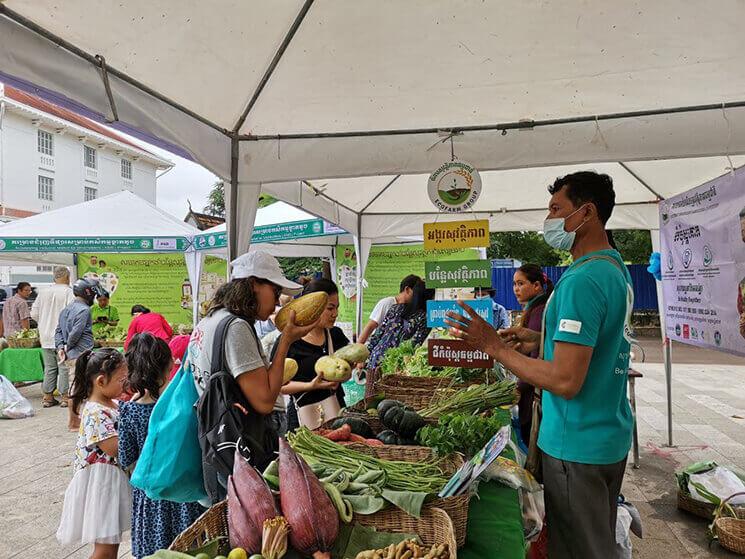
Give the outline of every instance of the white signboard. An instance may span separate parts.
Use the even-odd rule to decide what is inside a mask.
[[[669,338],[685,343],[745,355],[745,170],[741,169],[734,174],[728,173],[688,192],[660,202],[661,244],[661,261],[666,333]]]

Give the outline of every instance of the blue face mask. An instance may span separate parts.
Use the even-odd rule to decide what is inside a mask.
[[[565,218],[552,218],[544,220],[543,236],[546,243],[553,248],[560,250],[570,250],[574,244],[576,233],[586,222],[582,222],[574,231],[569,232],[564,229],[565,225],[566,219],[572,216],[584,207],[583,205]]]

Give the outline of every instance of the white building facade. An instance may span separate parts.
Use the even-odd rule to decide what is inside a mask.
[[[9,86],[0,83],[0,221],[5,222],[79,203],[127,189],[155,205],[156,198],[156,179],[158,172],[172,168],[172,163],[145,150],[111,130],[68,110]],[[12,284],[22,281],[45,283],[51,281],[51,267],[26,265],[0,266],[0,284]]]

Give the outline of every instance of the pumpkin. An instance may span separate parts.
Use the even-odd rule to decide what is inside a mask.
[[[384,399],[378,404],[377,409],[379,418],[384,421],[386,413],[390,410],[394,408],[399,407],[405,408],[406,407],[404,403],[397,400],[391,399]]]
[[[371,439],[375,437],[375,435],[369,424],[360,418],[350,417],[337,418],[330,427],[335,430],[340,428],[344,425],[349,425],[353,434],[361,436],[366,439]]]
[[[383,425],[387,428],[393,430],[404,438],[412,440],[415,436],[417,431],[425,425],[425,420],[413,410],[397,406],[391,408],[386,411],[385,415],[382,419]]]
[[[384,430],[378,434],[377,439],[386,445],[401,445],[402,443],[401,438],[398,434],[391,430]]]
[[[289,322],[290,312],[295,311],[295,324],[302,327],[311,325],[318,320],[328,304],[328,295],[324,292],[315,292],[295,299],[280,309],[275,318],[275,324],[278,330],[283,331]]]

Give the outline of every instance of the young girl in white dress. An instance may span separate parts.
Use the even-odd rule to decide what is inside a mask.
[[[109,348],[94,352],[87,351],[77,360],[71,394],[71,407],[76,414],[84,401],[73,466],[74,476],[66,491],[61,521],[56,536],[62,545],[74,544],[95,544],[91,559],[116,559],[122,534],[130,529],[131,491],[127,476],[118,464],[118,406],[115,400],[122,392],[127,376],[127,364],[121,353],[114,349]]]

